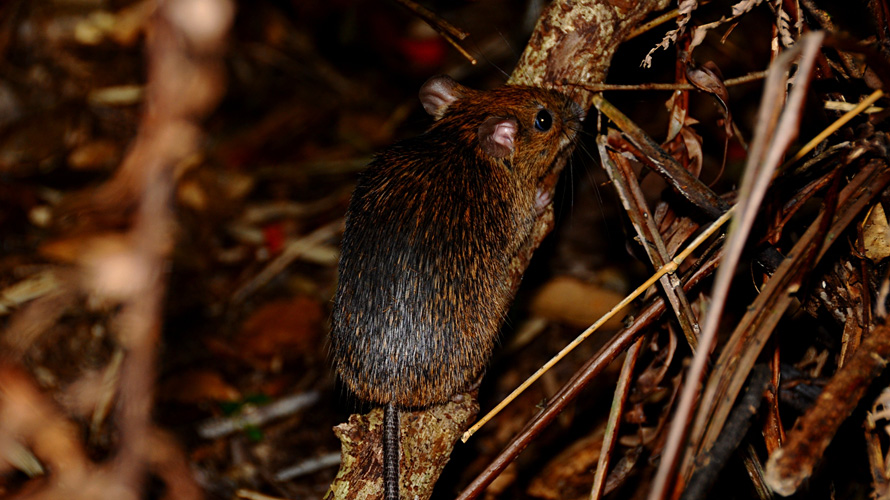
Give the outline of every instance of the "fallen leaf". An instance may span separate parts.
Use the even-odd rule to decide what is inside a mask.
[[[589,495],[589,491],[597,465],[603,441],[605,429],[604,422],[585,437],[577,441],[549,462],[529,486],[527,492],[531,497],[546,499],[585,498]]]
[[[862,235],[864,252],[866,257],[875,263],[879,262],[890,255],[890,228],[884,211],[881,203],[877,203],[870,212],[863,223],[862,228]]]
[[[551,320],[577,327],[587,327],[597,320],[623,299],[622,295],[614,291],[567,276],[561,276],[553,279],[541,287],[532,300],[530,307],[533,313]],[[623,314],[619,313],[603,325],[602,329],[615,329],[620,328]]]
[[[273,361],[276,359],[287,358],[317,350],[322,329],[323,312],[320,302],[307,296],[298,296],[292,299],[271,302],[259,308],[244,323],[240,332],[234,340],[235,349],[243,356],[255,360]]]
[[[165,380],[161,385],[158,395],[160,399],[192,404],[209,401],[222,401],[227,402],[238,401],[242,399],[242,395],[236,388],[225,381],[221,374],[215,371],[200,370],[191,370],[173,375]]]

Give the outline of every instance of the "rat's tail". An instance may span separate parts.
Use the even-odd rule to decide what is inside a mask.
[[[399,410],[391,401],[384,406],[383,437],[383,466],[384,500],[399,500],[399,476],[400,472],[399,453],[400,429]]]

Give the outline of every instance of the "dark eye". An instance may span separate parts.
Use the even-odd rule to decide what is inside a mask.
[[[542,132],[546,132],[551,128],[553,120],[552,116],[549,111],[542,109],[537,114],[535,118],[534,125],[537,130]]]

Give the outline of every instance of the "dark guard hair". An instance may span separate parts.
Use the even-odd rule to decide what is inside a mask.
[[[399,143],[379,154],[358,181],[348,210],[339,266],[340,277],[332,314],[331,353],[341,380],[361,399],[386,406],[387,450],[387,499],[398,495],[398,408],[423,407],[441,403],[469,387],[480,375],[489,358],[511,296],[509,270],[510,262],[531,234],[537,215],[550,201],[538,193],[538,182],[550,172],[556,156],[572,141],[579,123],[580,110],[574,102],[557,92],[534,88],[508,86],[482,93],[465,88],[446,76],[428,80],[419,93],[426,110],[438,120],[425,134]]]

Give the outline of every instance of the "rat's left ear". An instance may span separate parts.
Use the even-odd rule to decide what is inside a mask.
[[[441,75],[430,78],[421,88],[419,95],[422,104],[426,112],[432,116],[437,121],[442,118],[445,113],[452,103],[458,99],[467,95],[470,91],[466,88],[462,86],[450,77],[446,75]]]
[[[492,157],[500,159],[511,155],[515,149],[514,143],[517,132],[518,126],[516,121],[512,119],[496,117],[489,117],[480,126],[477,132],[477,136],[483,151]]]

